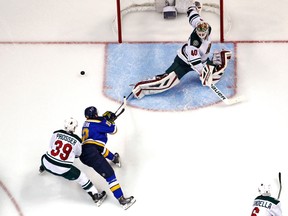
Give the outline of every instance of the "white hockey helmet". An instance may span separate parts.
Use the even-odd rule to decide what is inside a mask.
[[[209,29],[209,24],[206,22],[202,21],[198,23],[196,27],[196,32],[198,36],[202,39],[203,39],[208,35]]]
[[[76,129],[76,128],[78,125],[78,121],[75,119],[71,117],[67,119],[64,121],[64,129],[65,131],[74,133]]]
[[[259,193],[263,196],[271,196],[271,185],[269,184],[264,184],[262,183],[258,188]]]

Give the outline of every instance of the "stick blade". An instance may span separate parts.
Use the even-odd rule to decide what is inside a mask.
[[[232,105],[242,102],[246,100],[245,96],[241,95],[243,96],[239,96],[231,98],[224,100],[224,103],[227,105]]]

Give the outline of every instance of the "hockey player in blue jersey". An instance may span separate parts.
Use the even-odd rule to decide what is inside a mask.
[[[84,112],[86,120],[83,125],[82,130],[82,153],[79,159],[86,165],[93,168],[94,170],[106,180],[109,185],[111,191],[116,198],[125,210],[135,203],[136,199],[132,196],[125,198],[123,194],[122,189],[117,179],[114,171],[107,159],[111,161],[120,167],[119,154],[117,153],[114,154],[108,150],[105,146],[108,140],[107,134],[114,134],[117,132],[117,128],[114,121],[115,121],[117,117],[114,113],[108,111],[101,116],[98,116],[98,112],[96,107],[92,106],[86,108]]]

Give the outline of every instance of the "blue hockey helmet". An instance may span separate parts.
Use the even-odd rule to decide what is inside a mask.
[[[98,116],[98,112],[96,107],[92,106],[88,107],[85,109],[84,114],[87,119],[94,119]]]

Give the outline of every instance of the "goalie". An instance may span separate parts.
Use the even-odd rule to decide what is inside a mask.
[[[210,86],[217,83],[223,75],[228,63],[228,61],[231,57],[231,51],[222,50],[222,51],[213,53],[212,60],[208,58],[210,52],[211,44],[210,33],[211,35],[211,26],[201,18],[199,14],[202,8],[202,4],[198,2],[195,2],[188,8],[187,13],[190,25],[194,28],[187,42],[179,49],[172,65],[162,74],[156,76],[151,79],[136,83],[132,91],[135,98],[140,99],[146,95],[157,94],[168,90],[178,84],[184,75],[191,71],[197,72],[203,86]]]

